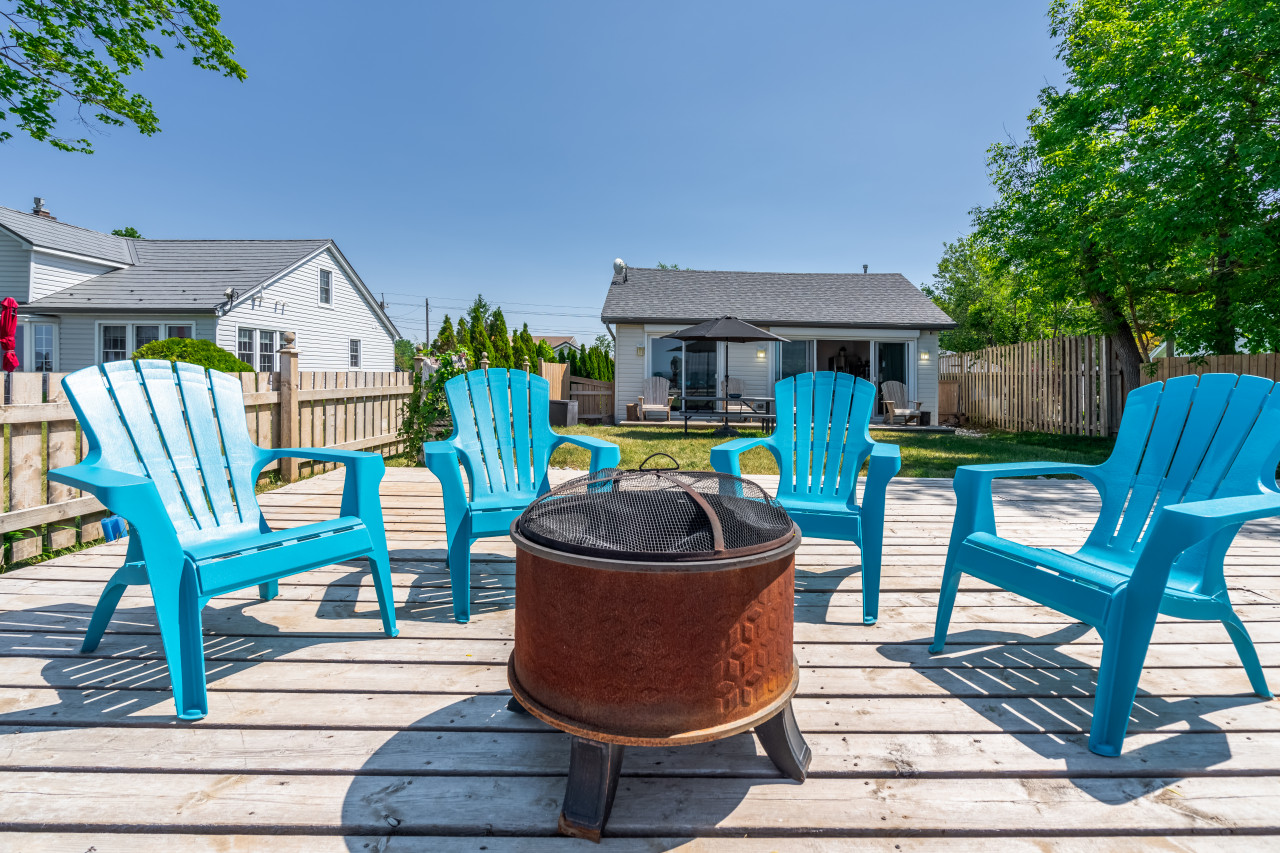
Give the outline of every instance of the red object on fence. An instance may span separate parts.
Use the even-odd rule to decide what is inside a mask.
[[[3,352],[3,369],[8,372],[12,372],[19,368],[19,360],[15,351],[15,341],[17,321],[17,310],[18,304],[13,298],[9,297],[0,302],[0,344],[0,348]]]

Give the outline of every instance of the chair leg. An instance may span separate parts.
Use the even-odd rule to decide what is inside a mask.
[[[1089,741],[1089,749],[1096,754],[1112,757],[1120,756],[1140,676],[1154,627],[1156,614],[1153,610],[1149,615],[1133,613],[1125,614],[1123,607],[1118,608],[1113,600],[1112,607],[1118,615],[1107,620]]]
[[[382,548],[375,553],[371,553],[368,558],[370,571],[372,576],[379,604],[384,632],[389,637],[396,637],[399,633],[396,623],[395,602],[389,568],[389,555],[386,549]]]
[[[1226,611],[1221,620],[1225,626],[1239,656],[1255,693],[1262,698],[1271,699],[1273,695],[1266,682],[1265,675],[1252,640],[1243,623],[1230,607],[1226,604]]]
[[[883,540],[883,524],[877,525],[873,524],[868,525],[862,532],[861,550],[862,568],[863,620],[865,625],[874,625],[878,618],[878,602],[879,598]]]
[[[273,580],[258,585],[260,598],[263,600],[273,600],[278,594],[278,580]]]
[[[201,719],[208,714],[207,690],[203,655],[200,599],[197,588],[194,568],[188,564],[179,571],[160,579],[153,578],[151,586],[162,640],[171,680],[178,717],[187,720]]]
[[[448,563],[455,620],[461,623],[470,622],[471,597],[470,584],[470,521],[468,517],[460,523],[448,542]]]
[[[948,558],[944,571],[940,589],[939,600],[936,615],[934,639],[929,649],[930,653],[935,654],[941,653],[944,649],[950,621],[958,588],[963,572]]]
[[[80,651],[86,653],[95,651],[112,617],[121,597],[128,586],[147,583],[146,567],[140,562],[128,562],[113,574],[96,605],[86,632]]]

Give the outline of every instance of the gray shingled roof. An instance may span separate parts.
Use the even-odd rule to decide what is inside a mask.
[[[32,311],[98,310],[110,311],[133,310],[193,310],[210,312],[225,299],[224,290],[231,286],[242,294],[329,244],[326,239],[249,241],[235,240],[197,241],[175,240],[132,240],[138,265],[111,272],[29,303],[26,307]]]
[[[21,211],[0,207],[0,224],[35,247],[99,258],[113,263],[130,264],[135,262],[130,253],[128,239],[98,232]]]
[[[600,319],[605,323],[656,322],[692,324],[723,316],[733,316],[755,324],[924,329],[950,329],[957,325],[918,288],[899,273],[856,274],[782,273],[625,268],[626,280],[614,275]]]

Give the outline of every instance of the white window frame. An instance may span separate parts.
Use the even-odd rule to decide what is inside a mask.
[[[59,368],[60,332],[58,323],[49,320],[29,319],[23,319],[18,323],[23,329],[22,351],[16,353],[20,361],[19,370],[23,372],[33,372],[30,367],[34,360],[35,340],[34,326],[48,326],[52,328],[52,366],[50,372],[58,372]]]
[[[321,268],[318,273],[317,288],[317,297],[318,305],[322,307],[332,309],[334,306],[334,284],[335,278],[332,270],[325,268]],[[329,292],[329,298],[327,302],[323,298],[323,282],[326,275],[328,276]]]
[[[161,322],[139,322],[141,323],[122,324],[128,326],[127,335],[127,340],[132,344],[132,350],[130,354],[139,348],[137,333],[138,327],[154,326],[157,330],[157,336],[156,340],[164,340],[166,328],[165,324]]]
[[[164,339],[175,337],[170,331],[176,327],[185,327],[189,329],[190,333],[187,339],[195,339],[195,324],[190,322],[183,323],[163,324],[165,335]]]
[[[348,369],[358,370],[362,369],[362,343],[361,339],[349,339],[348,352]],[[352,365],[353,356],[355,363]],[[354,350],[351,348],[354,344]]]
[[[102,330],[104,326],[126,326],[126,347],[133,347],[126,352],[125,358],[128,359],[136,349],[136,326],[159,326],[162,334],[161,340],[167,339],[169,328],[176,326],[188,326],[191,330],[191,339],[199,339],[197,331],[198,324],[194,320],[169,323],[163,319],[119,320],[104,320],[100,319],[95,322],[94,339],[94,364],[102,365],[103,343],[103,335]],[[55,336],[55,348],[57,343]]]
[[[239,349],[240,333],[246,331],[252,333],[252,347],[253,359],[247,362],[255,372],[277,372],[279,368],[278,352],[282,343],[284,332],[278,329],[264,328],[247,326],[235,326],[235,348],[234,353],[236,357],[242,360]],[[268,371],[261,371],[261,335],[264,331],[270,333],[275,337],[272,352],[272,369]]]
[[[132,352],[127,350],[133,334],[132,324],[127,322],[113,321],[101,321],[96,322],[95,337],[95,364],[101,365],[105,363],[104,358],[104,352],[103,327],[108,326],[123,326],[125,330],[125,353],[124,358],[128,359]]]

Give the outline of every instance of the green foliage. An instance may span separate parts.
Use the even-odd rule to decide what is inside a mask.
[[[252,372],[255,368],[208,340],[179,338],[169,338],[145,344],[132,354],[133,360],[146,359],[156,359],[193,364],[227,373]]]
[[[1094,329],[1112,336],[1127,374],[1134,378],[1153,341],[1174,336],[1181,351],[1235,352],[1238,338],[1253,352],[1280,348],[1280,88],[1280,0],[1054,0],[1049,18],[1068,74],[1065,88],[1045,87],[1029,120],[1029,139],[992,146],[989,163],[999,200],[991,207],[975,211],[975,225],[1006,266],[1048,303],[1090,305]]]
[[[113,229],[110,233],[115,236],[127,238],[140,239],[146,239],[132,226],[127,226],[123,228]]]
[[[598,334],[594,341],[594,346],[600,349],[607,355],[612,357],[614,349],[614,341],[609,335],[603,334]]]
[[[460,317],[456,327],[455,335],[456,337],[456,348],[464,351],[470,354],[471,350],[471,337],[469,328],[465,317]]]
[[[458,348],[458,343],[450,316],[446,314],[434,340],[431,345],[430,351],[435,354],[451,351]]]
[[[657,262],[657,269],[670,270],[679,270],[682,268],[677,264],[673,264],[669,265],[662,262]]]
[[[534,344],[536,356],[544,361],[553,362],[561,360],[551,346],[544,340],[537,340]]]
[[[0,122],[10,122],[37,141],[46,141],[59,150],[93,153],[89,139],[59,136],[55,112],[67,101],[78,120],[95,119],[106,126],[134,126],[141,134],[152,135],[161,129],[151,101],[127,88],[126,78],[142,69],[148,60],[163,58],[161,41],[187,51],[194,66],[241,80],[248,74],[233,57],[234,45],[217,29],[221,19],[218,7],[208,0],[8,0],[0,14],[8,28],[0,31]],[[0,129],[0,143],[13,137],[13,131]]]
[[[398,370],[405,371],[413,370],[414,364],[415,348],[412,342],[406,339],[399,339],[394,342],[394,347],[395,363]]]
[[[513,349],[507,326],[501,308],[497,306],[490,315],[487,331],[492,349],[490,353],[490,366],[509,369],[516,366],[513,362]]]
[[[487,326],[491,310],[481,295],[477,297],[468,313],[468,327],[470,334],[470,364],[477,369],[487,357],[492,367],[493,353],[493,347],[488,333]]]
[[[423,373],[414,373],[411,393],[405,403],[404,415],[399,433],[416,457],[421,457],[421,443],[443,437],[449,433],[451,427],[444,385],[451,378],[465,372],[465,368],[454,366],[455,360],[465,363],[466,352],[460,348],[438,354],[439,366],[426,378]]]

